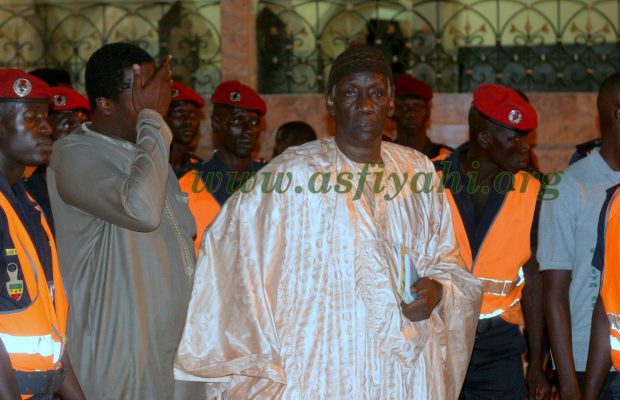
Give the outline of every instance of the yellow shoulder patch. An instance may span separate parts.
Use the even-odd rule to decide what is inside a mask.
[[[17,255],[16,249],[14,248],[6,248],[5,250],[5,254],[8,256],[13,256]]]

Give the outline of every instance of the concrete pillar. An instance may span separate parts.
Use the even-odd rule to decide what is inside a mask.
[[[221,2],[221,50],[222,56],[221,71],[222,81],[235,79],[254,88],[257,88],[256,65],[256,54],[255,39],[256,35],[255,4],[254,0],[226,0]]]

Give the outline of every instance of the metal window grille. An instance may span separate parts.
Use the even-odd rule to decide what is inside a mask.
[[[605,77],[620,69],[620,2],[600,0],[465,0],[363,1],[323,0],[258,0],[257,16],[258,77],[260,90],[265,93],[300,93],[323,92],[332,60],[352,41],[363,41],[381,48],[397,73],[408,72],[432,85],[438,92],[466,92],[483,82],[497,82],[525,91],[594,91]]]
[[[117,1],[113,2],[73,1],[17,1],[0,3],[0,67],[16,67],[28,70],[40,67],[62,68],[69,71],[75,87],[83,91],[83,79],[86,62],[92,53],[106,43],[124,41],[138,45],[155,57],[168,52],[174,55],[173,77],[192,86],[203,95],[212,92],[220,80],[221,53],[220,48],[220,0],[182,1]]]

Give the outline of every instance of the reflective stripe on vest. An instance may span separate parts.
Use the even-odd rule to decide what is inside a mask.
[[[620,341],[616,336],[610,335],[610,340],[612,355],[613,353],[614,352],[620,352]],[[616,365],[616,362],[614,362],[614,365]]]
[[[616,369],[620,369],[620,245],[620,187],[613,194],[606,213],[605,237],[604,241],[605,245],[603,276],[600,295],[610,324],[610,333],[611,355],[613,364]]]
[[[607,316],[610,323],[610,345],[612,361],[615,368],[618,369],[620,366],[620,316],[617,314],[609,313],[608,311]]]
[[[188,197],[188,206],[195,220],[197,233],[194,241],[196,256],[198,252],[204,232],[211,222],[215,219],[221,208],[216,199],[206,190],[206,186],[200,176],[200,171],[192,170],[179,179],[179,183],[181,191],[187,193]]]
[[[507,193],[503,203],[485,237],[475,259],[473,259],[472,252],[466,230],[450,188],[446,187],[446,196],[450,205],[454,228],[461,254],[467,267],[473,275],[480,279],[483,285],[483,296],[481,308],[480,319],[484,319],[499,316],[509,323],[522,324],[523,320],[520,304],[521,293],[524,285],[523,266],[531,257],[531,229],[541,183],[528,173],[522,171],[514,175],[514,190]]]
[[[39,336],[17,336],[0,333],[0,337],[8,353],[19,353],[32,355],[37,354],[43,357],[48,357],[52,356],[53,363],[55,364],[59,362],[61,357],[61,343],[54,340],[51,334]]]
[[[611,347],[612,357],[615,355],[617,358],[620,353],[620,315],[608,312],[607,315],[610,325],[610,343]],[[614,360],[614,367],[616,364],[616,360]]]
[[[499,280],[483,278],[479,278],[482,284],[483,288],[483,292],[497,296],[506,296],[510,295],[517,286],[523,285],[524,281],[523,268],[521,267],[518,272],[518,277],[514,280]]]
[[[0,338],[7,350],[13,368],[22,372],[45,371],[60,368],[64,350],[68,305],[57,257],[55,241],[41,212],[41,222],[50,244],[52,260],[54,291],[54,302],[52,299],[46,278],[35,247],[24,225],[6,197],[0,191],[0,205],[6,216],[10,236],[15,246],[15,250],[23,273],[24,287],[31,299],[31,304],[26,308],[0,313]],[[22,394],[22,398],[30,397]]]

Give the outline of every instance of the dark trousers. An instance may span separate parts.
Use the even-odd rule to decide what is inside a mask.
[[[459,399],[463,400],[522,400],[527,398],[527,387],[525,379],[522,358],[525,348],[525,340],[517,325],[507,323],[498,317],[479,321],[474,347],[464,384]]]
[[[607,377],[604,385],[599,396],[599,400],[620,400],[620,375],[616,372],[610,372]],[[583,392],[585,384],[585,372],[577,372],[577,376],[578,382]]]

